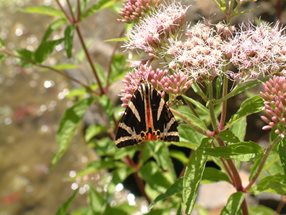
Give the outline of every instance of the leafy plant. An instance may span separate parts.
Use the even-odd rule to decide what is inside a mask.
[[[132,214],[140,209],[125,200],[114,204],[116,186],[124,184],[125,179],[132,177],[138,188],[143,200],[149,203],[148,214],[167,214],[174,209],[179,214],[190,214],[196,206],[196,201],[199,187],[202,182],[211,182],[224,181],[232,185],[236,190],[229,198],[220,214],[248,214],[249,207],[245,196],[250,193],[256,195],[262,192],[272,192],[282,196],[286,195],[285,111],[286,79],[282,74],[285,67],[285,58],[286,36],[278,25],[273,27],[263,23],[256,26],[233,27],[229,24],[234,16],[243,14],[240,9],[243,2],[231,0],[214,0],[225,15],[225,23],[212,24],[201,22],[191,26],[186,25],[185,18],[189,6],[183,6],[179,3],[161,4],[157,1],[127,1],[120,12],[122,22],[128,23],[122,34],[109,42],[117,43],[111,57],[109,67],[106,72],[93,58],[80,28],[82,21],[104,9],[118,10],[118,1],[101,0],[97,1],[79,0],[73,5],[67,0],[65,7],[60,1],[55,0],[57,7],[43,6],[27,7],[22,12],[49,16],[51,21],[38,47],[33,51],[27,49],[9,50],[1,40],[0,58],[13,57],[19,59],[20,66],[31,66],[47,69],[65,77],[70,81],[78,83],[80,87],[72,90],[67,97],[76,100],[73,105],[66,110],[59,124],[57,135],[58,150],[52,161],[55,166],[64,155],[86,112],[93,105],[98,105],[107,120],[106,124],[91,124],[86,130],[84,139],[93,148],[100,159],[90,162],[83,171],[78,172],[77,177],[95,174],[104,169],[110,177],[103,191],[94,185],[89,185],[87,200],[88,206],[73,210],[71,214]],[[137,87],[143,81],[151,83],[158,91],[169,95],[168,105],[179,123],[180,142],[167,143],[160,141],[145,142],[140,145],[118,149],[114,143],[116,129],[122,108],[113,103],[110,97],[111,85],[125,77],[122,97],[123,105],[127,106]],[[74,59],[76,54],[82,50],[95,81],[90,85],[62,71],[66,69],[76,69],[79,65],[62,63],[51,66],[45,62],[52,55],[59,44],[63,45],[66,57]],[[267,125],[262,128],[271,131],[269,143],[264,149],[256,142],[245,138],[250,131],[246,129],[248,116],[266,111],[262,119]],[[117,52],[121,41],[129,52],[135,50],[140,54],[133,59],[140,60],[140,65],[128,69],[126,53]],[[250,170],[249,182],[245,187],[242,183],[240,172],[242,162],[246,162]],[[57,214],[67,214],[78,192],[76,190],[69,199],[58,209]],[[237,111],[229,116],[229,103],[239,95],[243,98]],[[245,93],[260,85],[264,87],[263,92],[247,97]],[[61,29],[64,35],[58,39],[51,39],[54,32]],[[260,206],[249,211],[265,211],[269,213],[270,209]],[[182,166],[179,175],[174,165],[174,160]],[[76,50],[74,42],[77,37],[82,49]],[[215,162],[218,168],[207,167],[207,161]],[[155,70],[152,65],[165,65]]]

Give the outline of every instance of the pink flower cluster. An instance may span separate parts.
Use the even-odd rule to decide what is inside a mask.
[[[121,95],[122,106],[127,107],[130,99],[131,99],[140,84],[145,81],[151,83],[157,90],[169,93],[172,93],[177,95],[182,93],[190,87],[192,82],[185,73],[181,72],[177,72],[170,75],[167,70],[163,70],[159,69],[153,70],[151,66],[141,65],[133,72],[128,73],[125,77],[123,81],[124,85],[124,88]]]
[[[226,27],[224,24],[220,23],[216,26],[212,26],[209,24],[199,23],[195,25],[188,28],[186,32],[187,39],[185,41],[173,39],[169,41],[169,47],[166,53],[167,55],[171,56],[172,60],[169,64],[169,67],[173,68],[182,68],[195,80],[208,78],[213,78],[223,73],[223,67],[226,63],[222,49],[225,40],[229,38],[232,34],[231,28]]]
[[[127,44],[124,46],[128,49],[132,50],[136,49],[137,50],[141,50],[149,54],[154,55],[156,49],[161,47],[163,41],[167,38],[172,34],[176,33],[178,29],[182,24],[184,20],[187,9],[178,3],[173,3],[167,6],[162,6],[157,9],[154,13],[146,17],[132,28],[130,32],[127,34],[128,40]]]
[[[261,116],[261,119],[268,124],[261,129],[266,130],[276,127],[275,128],[275,133],[281,135],[279,136],[284,137],[285,133],[286,125],[286,78],[281,76],[275,76],[269,80],[265,83],[263,85],[263,92],[261,92],[261,95],[264,100],[264,108],[265,116]]]
[[[147,12],[151,10],[154,7],[158,6],[160,0],[127,0],[124,4],[122,9],[119,13],[121,16],[122,17],[119,21],[127,23],[135,22],[139,20],[140,18],[145,16]]]
[[[263,23],[258,26],[252,26],[250,25],[241,27],[241,30],[236,32],[236,36],[223,46],[223,50],[226,56],[231,63],[238,69],[238,73],[234,75],[239,79],[245,80],[262,77],[276,73],[281,71],[286,68],[286,36],[282,34],[284,29],[279,28],[278,23],[273,27]]]

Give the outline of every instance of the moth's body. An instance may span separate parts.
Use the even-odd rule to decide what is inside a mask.
[[[177,130],[177,123],[173,115],[169,109],[166,105],[166,103],[160,94],[155,90],[151,84],[147,83],[142,83],[135,92],[128,105],[119,123],[115,140],[117,147],[121,147],[140,143],[144,141],[154,140],[173,141],[179,141],[179,138]]]

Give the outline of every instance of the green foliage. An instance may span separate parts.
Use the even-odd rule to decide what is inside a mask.
[[[221,215],[226,215],[241,214],[241,205],[244,198],[244,197],[242,192],[236,192],[230,196],[226,205],[223,209],[221,213]]]
[[[79,124],[82,120],[83,116],[88,108],[93,103],[94,99],[92,98],[88,98],[80,101],[75,104],[71,107],[66,110],[64,115],[60,123],[56,138],[59,146],[59,148],[54,157],[52,161],[53,164],[56,164],[59,160],[64,154],[68,148]]]
[[[260,85],[264,80],[254,79],[242,82],[234,82],[232,88],[227,85],[225,76],[219,75],[212,80],[202,80],[198,84],[194,79],[190,90],[184,95],[172,95],[174,99],[166,103],[177,117],[180,142],[149,141],[135,146],[118,149],[114,143],[114,139],[117,123],[123,109],[110,95],[112,87],[122,80],[126,73],[131,71],[129,57],[126,53],[120,53],[117,48],[119,43],[127,41],[127,37],[123,35],[117,35],[105,41],[115,46],[114,54],[106,59],[107,65],[101,65],[95,57],[87,50],[93,41],[86,42],[85,38],[74,45],[76,39],[81,30],[80,25],[82,21],[88,22],[88,17],[106,9],[118,10],[118,0],[101,0],[93,2],[88,0],[79,0],[80,5],[73,5],[64,12],[62,9],[49,6],[36,6],[24,8],[22,11],[30,14],[47,16],[51,21],[44,32],[39,44],[33,51],[26,48],[16,50],[14,55],[18,59],[21,66],[35,66],[43,68],[48,68],[68,78],[65,74],[65,70],[76,70],[84,66],[80,64],[90,64],[90,73],[96,77],[83,83],[75,77],[79,85],[70,90],[66,98],[75,101],[73,105],[67,108],[60,121],[56,137],[58,148],[51,162],[56,165],[69,148],[74,137],[81,124],[86,111],[94,104],[104,120],[84,127],[84,140],[89,147],[94,150],[98,158],[90,162],[70,180],[80,180],[96,174],[102,174],[101,184],[91,185],[87,193],[88,204],[83,207],[72,210],[72,203],[76,198],[77,190],[58,208],[57,215],[68,214],[78,215],[85,214],[113,214],[126,215],[139,212],[138,206],[130,206],[124,196],[116,203],[117,193],[116,186],[123,183],[131,175],[134,182],[138,187],[144,199],[150,202],[148,215],[159,215],[168,214],[176,209],[177,214],[191,214],[194,207],[202,214],[208,214],[204,208],[195,206],[200,184],[224,181],[234,186],[238,190],[245,188],[240,183],[239,173],[241,161],[246,162],[250,169],[250,183],[245,192],[255,194],[263,192],[270,192],[286,196],[286,142],[275,134],[275,129],[272,129],[270,142],[264,149],[257,143],[248,139],[247,117],[263,111],[264,101],[258,94],[243,100],[237,108],[237,112],[231,115],[223,107],[228,107],[229,99]],[[242,214],[241,205],[244,199],[244,192],[234,192],[220,214]],[[234,1],[214,0],[223,12],[228,20],[239,13],[238,9],[239,4]],[[47,59],[52,56],[58,45],[64,46],[64,52],[57,52],[65,57],[51,66]],[[158,60],[159,64],[168,65],[168,59],[145,54],[146,59],[138,59],[151,65],[154,59]],[[273,213],[270,209],[260,206],[250,207],[250,212],[254,214],[268,214]],[[177,174],[174,165],[174,160],[178,162],[182,167]],[[215,168],[206,166],[207,161],[212,161],[219,166]],[[189,91],[200,97],[200,102],[189,95]],[[5,58],[8,53],[0,52],[0,60]],[[0,39],[0,48],[6,48],[4,42]],[[172,105],[174,100],[178,100],[178,105]],[[61,37],[54,37],[56,33],[60,33]],[[85,60],[86,55],[92,60]],[[99,81],[91,82],[98,77]],[[138,60],[137,56],[133,58]]]

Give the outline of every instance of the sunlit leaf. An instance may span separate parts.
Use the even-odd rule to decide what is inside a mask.
[[[58,145],[58,149],[56,153],[53,158],[52,163],[55,165],[64,154],[68,148],[75,133],[77,128],[79,125],[86,111],[93,102],[93,98],[87,98],[85,99],[80,101],[75,104],[71,107],[66,110],[62,119],[61,120],[57,133],[56,137]]]
[[[53,68],[59,70],[70,70],[78,68],[78,65],[72,64],[56,64],[58,65],[54,65]]]
[[[202,149],[206,147],[209,143],[209,139],[204,139],[201,145],[197,150],[193,152],[191,156],[190,161],[185,171],[185,173],[183,179],[183,207],[186,214],[190,214],[194,206],[196,199],[199,186],[201,180],[203,175],[205,166],[207,159],[207,157]]]
[[[235,121],[232,125],[230,129],[235,136],[241,141],[243,141],[245,137],[247,125],[246,117],[241,117],[241,118]]]
[[[209,148],[205,148],[203,149],[206,154],[212,156],[217,157],[221,157],[229,159],[236,159],[242,161],[248,161],[263,153],[262,149],[258,144],[254,142],[248,141],[249,142],[244,142],[236,143],[229,145],[221,147]]]
[[[252,188],[252,191],[256,192],[254,193],[267,192],[271,192],[276,193],[282,195],[286,195],[286,175],[278,174],[277,175],[273,175],[265,177],[258,182],[257,185]]]
[[[72,54],[73,43],[73,39],[75,26],[74,25],[71,25],[67,26],[64,32],[64,45],[66,52],[68,58],[71,58]]]
[[[206,107],[196,100],[193,99],[187,96],[185,96],[183,95],[184,100],[189,103],[195,106],[198,112],[199,112],[205,115],[209,115],[209,111]]]
[[[68,210],[71,206],[71,205],[75,198],[78,192],[78,190],[75,190],[73,193],[66,202],[63,203],[57,211],[56,215],[66,215],[68,214]]]
[[[85,18],[90,16],[103,9],[112,7],[114,5],[115,1],[116,0],[100,0],[98,1],[92,5],[82,14],[82,18]]]
[[[229,130],[225,130],[219,133],[219,137],[224,141],[230,143],[237,143],[241,141]]]
[[[64,17],[64,15],[62,11],[53,7],[49,6],[33,6],[31,7],[27,7],[22,10],[23,12],[27,13],[36,14],[52,16],[57,17]]]
[[[93,187],[90,187],[89,194],[89,204],[91,209],[94,215],[95,214],[103,214],[104,209],[105,211],[107,201],[104,199],[104,195],[95,190]]]
[[[190,125],[181,123],[178,127],[178,131],[180,135],[180,141],[183,142],[187,142],[189,144],[188,148],[195,149],[200,145],[201,141],[202,140],[204,136],[199,133],[195,131],[194,130]]]
[[[245,117],[251,114],[259,112],[263,109],[264,104],[263,99],[259,96],[253,96],[253,97],[246,99],[241,105],[239,109],[236,114],[233,115],[228,124],[229,127],[232,123],[233,123],[239,119],[243,117]]]
[[[254,206],[250,205],[249,210],[250,215],[271,215],[276,214],[273,212],[275,211],[270,208],[266,207],[262,205],[260,205]]]
[[[237,214],[235,215],[241,214],[240,209],[241,211],[241,205],[244,199],[243,193],[241,192],[237,192],[233,194],[229,197],[229,198],[226,205],[221,212],[221,215],[232,215]]]

